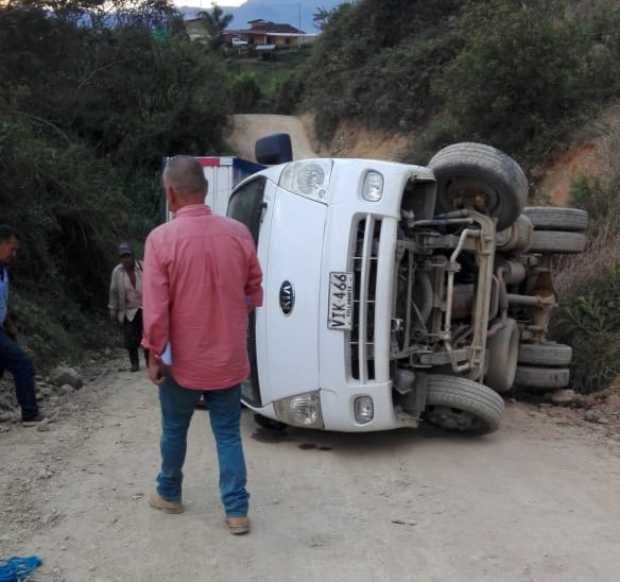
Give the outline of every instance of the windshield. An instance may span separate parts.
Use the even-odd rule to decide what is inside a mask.
[[[257,178],[243,185],[233,193],[229,202],[227,216],[245,224],[252,234],[256,247],[258,245],[261,215],[264,207],[263,203],[266,179],[262,178]],[[258,374],[256,343],[256,311],[250,313],[248,329],[247,346],[251,369],[251,377],[242,384],[242,397],[244,401],[255,407],[261,407],[262,405]]]
[[[264,196],[265,182],[265,178],[258,178],[245,184],[239,189],[233,193],[229,203],[227,215],[241,222],[247,226],[253,237],[256,245],[258,245],[259,229]]]

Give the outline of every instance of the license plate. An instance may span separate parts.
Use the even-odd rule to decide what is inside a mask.
[[[328,329],[343,330],[352,330],[353,308],[353,273],[339,272],[331,272],[329,280],[328,324]]]

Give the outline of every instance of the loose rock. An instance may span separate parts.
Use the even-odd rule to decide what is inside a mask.
[[[51,373],[51,379],[54,384],[58,386],[69,385],[76,389],[80,389],[83,385],[83,381],[79,373],[75,369],[64,366],[59,366]]]
[[[611,395],[607,397],[607,401],[606,402],[609,407],[614,410],[620,411],[620,394],[611,394]]]
[[[576,398],[576,394],[574,390],[570,389],[564,389],[553,392],[551,399],[554,404],[561,405],[566,405],[570,404],[574,402]]]
[[[584,419],[590,422],[599,424],[604,425],[608,424],[608,419],[600,412],[593,409],[589,409],[584,415]]]

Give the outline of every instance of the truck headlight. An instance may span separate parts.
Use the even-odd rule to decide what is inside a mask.
[[[373,399],[369,396],[360,396],[355,399],[354,404],[354,414],[356,422],[360,424],[366,424],[372,421],[374,417],[374,404]]]
[[[278,185],[282,188],[294,193],[301,195],[320,201],[326,201],[330,181],[333,163],[331,160],[319,159],[315,160],[306,160],[289,163],[283,171],[280,177]]]
[[[368,171],[365,176],[362,187],[362,198],[367,201],[372,202],[377,202],[381,200],[383,196],[384,180],[383,176],[381,173],[374,171]]]
[[[287,424],[309,428],[324,428],[321,410],[320,396],[318,391],[314,391],[279,400],[274,403],[276,414],[281,421]]]

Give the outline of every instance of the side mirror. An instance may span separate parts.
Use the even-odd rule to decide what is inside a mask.
[[[271,135],[258,140],[255,145],[255,156],[258,163],[265,165],[275,165],[290,162],[293,160],[292,146],[289,134],[283,133]]]

